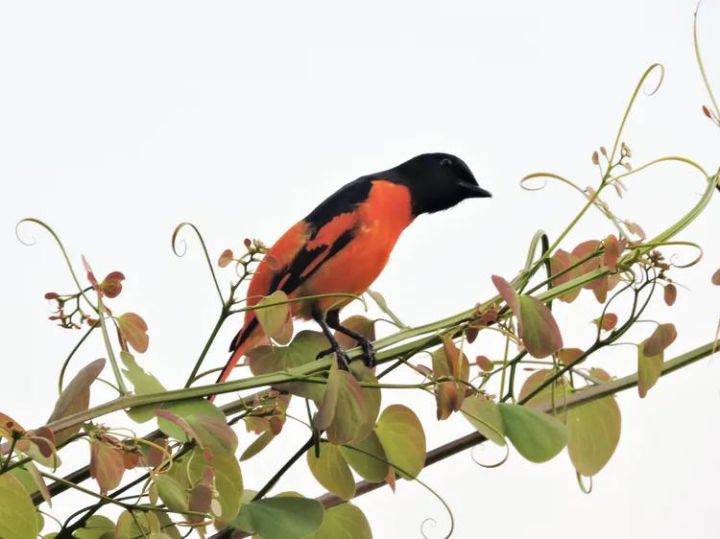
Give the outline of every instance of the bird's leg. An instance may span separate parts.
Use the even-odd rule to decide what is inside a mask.
[[[325,336],[331,345],[329,349],[321,352],[316,356],[318,358],[331,353],[335,353],[338,359],[338,367],[344,370],[349,370],[349,359],[346,353],[342,348],[334,337],[333,333],[328,325],[322,312],[315,308],[313,308],[312,313],[313,318],[321,328]]]
[[[376,365],[375,351],[371,341],[362,335],[340,324],[338,310],[333,310],[328,312],[326,319],[328,325],[339,332],[350,337],[358,342],[364,353],[363,361],[368,368],[372,368]]]

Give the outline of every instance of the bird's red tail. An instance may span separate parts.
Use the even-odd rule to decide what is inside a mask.
[[[234,340],[232,346],[232,353],[225,366],[216,380],[216,385],[227,380],[235,367],[243,356],[250,350],[261,343],[264,339],[262,332],[258,326],[257,319],[253,318],[243,327]],[[216,395],[211,395],[208,399],[212,402]]]

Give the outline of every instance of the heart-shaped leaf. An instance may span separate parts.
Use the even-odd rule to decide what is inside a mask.
[[[564,448],[567,442],[567,430],[564,424],[556,418],[527,406],[522,406],[513,404],[503,403],[498,405],[502,416],[506,435],[521,455],[532,462],[540,463],[550,460]]]
[[[265,334],[276,342],[283,345],[289,343],[293,334],[293,329],[291,313],[287,295],[282,290],[277,290],[270,295],[263,298],[255,304],[255,314]]]
[[[302,539],[316,532],[320,527],[323,521],[324,513],[323,506],[315,500],[288,496],[280,496],[251,502],[243,505],[240,514],[231,524],[245,531],[258,534],[264,539]]]
[[[368,437],[363,440],[358,441],[347,444],[341,447],[341,451],[349,465],[362,477],[368,481],[377,482],[383,481],[388,474],[388,459],[376,433],[373,430]]]
[[[321,526],[314,535],[308,537],[307,539],[336,539],[340,538],[355,539],[372,539],[372,532],[368,521],[363,512],[355,506],[348,503],[344,503],[325,510],[323,521]]]
[[[139,353],[143,353],[148,349],[149,343],[149,337],[147,333],[148,327],[143,318],[139,315],[132,312],[128,312],[115,318],[122,338]]]
[[[494,443],[501,446],[505,446],[506,444],[504,433],[505,430],[501,413],[496,403],[488,399],[473,397],[465,400],[461,409],[464,416],[476,429],[481,434]]]
[[[35,509],[32,500],[20,481],[10,473],[0,474],[0,537],[16,539],[34,539],[39,532],[38,522]]]
[[[351,471],[339,447],[331,443],[321,443],[319,449],[319,455],[316,456],[316,447],[311,447],[307,452],[307,462],[311,472],[321,485],[334,494],[345,500],[351,499],[355,493],[355,482]]]
[[[397,473],[403,478],[413,478],[417,476],[424,466],[426,453],[426,444],[425,435],[421,424],[414,412],[405,406],[396,404],[387,407],[380,416],[375,431],[389,461]]]
[[[610,459],[616,448],[620,438],[621,426],[621,419],[620,410],[613,396],[609,396],[570,409],[567,413],[568,441],[568,452],[575,468],[579,474],[590,477],[598,473]]]

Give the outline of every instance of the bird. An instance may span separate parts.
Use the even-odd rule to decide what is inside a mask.
[[[266,253],[253,274],[247,293],[247,305],[253,307],[262,298],[280,289],[291,298],[333,294],[347,294],[358,296],[365,292],[382,272],[400,235],[418,216],[448,209],[466,199],[491,197],[491,193],[481,187],[465,162],[454,155],[446,153],[425,153],[412,158],[391,169],[362,176],[346,184],[322,202],[304,218],[289,228]],[[325,297],[297,301],[290,306],[293,318],[313,319],[321,328],[330,345],[329,349],[318,356],[335,352],[340,368],[348,369],[348,357],[333,335],[335,330],[356,340],[363,350],[363,361],[371,368],[375,361],[372,343],[360,334],[341,325],[338,313],[353,297]],[[247,310],[242,327],[232,341],[230,348],[231,355],[216,382],[224,382],[243,356],[256,347],[269,342],[253,310]]]

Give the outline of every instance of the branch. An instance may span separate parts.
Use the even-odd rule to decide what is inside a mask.
[[[579,406],[638,386],[638,373],[582,389],[568,396],[563,403],[563,408],[567,409]],[[425,467],[429,466],[486,441],[486,438],[477,432],[473,432],[429,451],[426,455]],[[703,358],[710,356],[713,352],[716,342],[710,342],[663,363],[661,376],[667,375],[676,370],[686,367]],[[356,491],[355,498],[383,487],[387,482],[372,482],[363,480],[356,483]],[[225,529],[213,535],[209,539],[238,539],[251,536],[253,534]],[[329,492],[316,498],[326,508],[337,506],[347,501]],[[552,412],[552,403],[537,408],[546,413]]]

